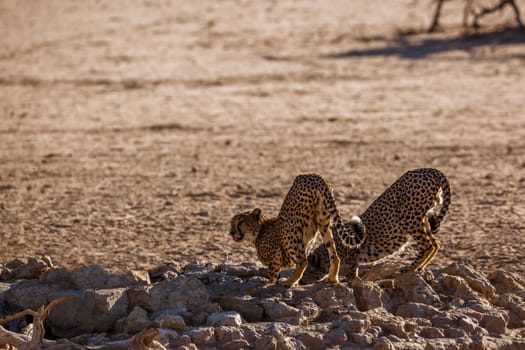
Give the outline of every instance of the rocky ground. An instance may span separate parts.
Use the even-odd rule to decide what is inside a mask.
[[[167,302],[185,322],[171,335],[183,342],[214,346],[241,338],[253,346],[255,334],[265,334],[264,341],[295,344],[367,344],[372,338],[377,344],[419,347],[445,339],[465,339],[457,346],[495,342],[503,346],[519,339],[524,269],[525,232],[525,124],[523,99],[525,40],[522,32],[506,29],[515,22],[509,8],[482,20],[480,30],[465,37],[461,24],[461,1],[446,1],[442,18],[443,30],[433,34],[423,33],[431,19],[430,1],[313,1],[299,0],[261,1],[97,1],[67,2],[60,0],[18,2],[0,0],[0,250],[4,281],[2,298],[13,311],[26,306],[37,307],[31,298],[13,300],[23,286],[49,287],[53,293],[33,300],[48,302],[64,287],[94,305],[116,305],[117,317],[100,319],[101,325],[115,330],[109,336],[125,331],[127,315],[155,322],[160,308],[147,303],[154,289],[164,296],[186,277],[207,296],[206,309],[190,316]],[[289,291],[263,285],[259,270],[243,263],[255,263],[254,249],[229,240],[229,220],[234,213],[258,206],[268,213],[276,213],[296,174],[319,172],[333,184],[339,209],[345,219],[359,213],[406,170],[422,167],[439,167],[450,179],[453,201],[439,233],[442,248],[429,266],[435,278],[424,286],[433,289],[433,298],[420,302],[381,282],[383,277],[345,287],[320,284]],[[16,258],[31,259],[46,255],[60,268],[77,273],[48,273],[39,280],[13,282],[36,274],[16,275]],[[219,283],[230,283],[232,297],[243,298],[249,310],[263,310],[256,323],[241,311],[222,304]],[[244,322],[223,333],[207,318],[215,312],[237,311]],[[146,285],[147,275],[131,273],[156,268],[168,260],[177,263],[171,279]],[[81,284],[74,276],[90,272],[111,280],[107,285]],[[378,314],[360,300],[361,290],[376,294],[383,306]],[[129,282],[142,280],[144,304],[131,302]],[[314,297],[318,291],[342,293],[333,303],[337,313]],[[272,323],[271,301],[290,314],[286,322]],[[497,289],[494,294],[478,288],[465,271]],[[401,299],[411,308],[422,307],[415,318],[399,312]],[[410,281],[421,283],[417,276],[398,276],[395,283]],[[466,317],[460,326],[443,327],[445,315],[455,325]],[[363,328],[352,328],[350,320],[363,320]],[[515,286],[507,291],[498,277]],[[71,307],[76,302],[63,302],[56,309]],[[298,294],[313,310],[305,311]],[[301,331],[315,335],[295,338]],[[387,326],[378,320],[404,326]]]
[[[339,349],[363,348],[384,349],[525,349],[525,279],[519,274],[498,270],[485,277],[468,264],[454,264],[427,272],[424,277],[416,274],[391,274],[388,263],[363,271],[363,276],[373,276],[374,281],[358,277],[349,284],[320,283],[303,285],[289,289],[276,285],[266,285],[266,270],[252,263],[239,265],[217,264],[190,264],[183,267],[171,261],[147,272],[135,271],[120,275],[110,274],[95,265],[70,270],[54,268],[50,259],[31,259],[27,261],[16,260],[2,267],[2,279],[9,278],[10,282],[3,282],[0,300],[10,310],[36,309],[59,297],[72,296],[72,299],[55,306],[46,320],[47,336],[70,339],[70,346],[95,348],[130,338],[138,332],[153,329],[157,332],[148,345],[152,348],[187,349]],[[27,333],[30,328],[24,320],[9,325],[12,330]]]

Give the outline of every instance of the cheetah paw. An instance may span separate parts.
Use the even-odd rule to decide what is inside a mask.
[[[284,280],[280,281],[277,283],[287,288],[290,288],[296,285],[297,283],[298,282],[294,282],[289,279]]]

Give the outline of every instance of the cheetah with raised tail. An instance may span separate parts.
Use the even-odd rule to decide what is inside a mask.
[[[449,181],[441,171],[429,168],[408,171],[395,182],[370,205],[360,217],[366,229],[366,237],[359,247],[352,245],[348,246],[334,233],[337,252],[342,264],[349,265],[349,279],[356,275],[358,263],[372,262],[383,258],[395,252],[408,242],[410,238],[415,240],[418,252],[417,256],[411,265],[401,268],[401,272],[420,271],[424,269],[435,256],[440,246],[435,236],[449,208],[451,197]],[[308,257],[309,267],[305,274],[310,278],[316,279],[326,274],[327,256],[326,248],[319,246]],[[352,232],[352,224],[344,225],[345,230]]]
[[[290,278],[282,284],[291,288],[301,279],[307,266],[306,249],[309,243],[319,230],[328,259],[328,281],[337,283],[340,261],[336,252],[333,231],[337,231],[339,235],[338,240],[351,247],[356,245],[365,236],[364,227],[358,218],[346,225],[352,230],[345,230],[337,209],[332,188],[323,177],[315,174],[297,176],[285,198],[279,213],[276,217],[266,217],[259,208],[238,214],[232,217],[230,233],[233,239],[238,242],[247,241],[255,245],[258,257],[269,269],[269,282],[274,283],[278,282],[279,272],[283,269],[295,266],[295,270]]]

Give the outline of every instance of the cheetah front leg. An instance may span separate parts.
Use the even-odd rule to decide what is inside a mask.
[[[277,284],[279,275],[281,268],[282,267],[278,264],[274,263],[270,263],[268,268],[269,270],[269,283],[273,284]]]
[[[295,270],[290,278],[282,283],[282,285],[289,288],[294,286],[302,277],[307,267],[307,262],[306,257],[303,256],[298,259]]]
[[[273,244],[269,244],[261,247],[261,253],[258,252],[259,258],[266,263],[268,267],[269,277],[269,283],[275,284],[278,282],[279,274],[283,266],[283,259],[281,251],[279,247]]]

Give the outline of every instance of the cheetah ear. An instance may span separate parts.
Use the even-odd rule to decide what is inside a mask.
[[[252,211],[252,215],[258,220],[259,220],[262,212],[261,213],[261,209],[257,208],[256,208]]]

